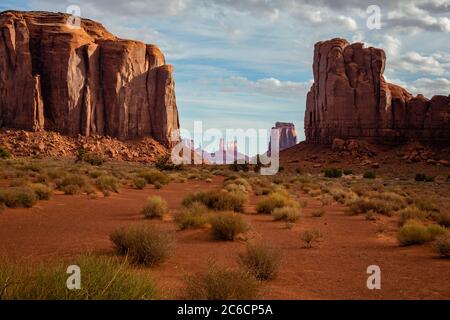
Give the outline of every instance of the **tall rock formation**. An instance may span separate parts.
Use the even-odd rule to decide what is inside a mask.
[[[79,29],[67,23],[69,15],[57,13],[8,11],[0,14],[0,126],[30,130],[53,130],[67,135],[90,134],[106,135],[122,139],[150,136],[169,147],[176,143],[178,139],[172,140],[172,132],[180,127],[174,90],[173,67],[165,64],[165,57],[156,45],[147,45],[141,42],[120,39],[111,34],[101,24],[83,18]]]
[[[292,123],[278,122],[277,121],[275,127],[272,128],[272,130],[278,130],[279,136],[279,151],[282,151],[296,145],[298,137],[296,129],[294,124]],[[268,154],[272,153],[271,152],[271,141],[269,144],[269,150]]]
[[[415,139],[433,143],[446,144],[450,143],[450,96],[436,96],[429,100],[421,95],[414,97],[403,88],[386,82],[383,75],[386,62],[386,56],[384,50],[371,47],[366,49],[362,43],[351,44],[343,39],[333,39],[328,41],[320,42],[315,45],[313,68],[314,76],[314,83],[307,97],[305,120],[306,141],[310,143],[331,143],[335,138],[348,139],[363,139],[381,143],[401,143],[411,139]]]

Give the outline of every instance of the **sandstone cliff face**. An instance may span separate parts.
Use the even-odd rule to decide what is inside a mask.
[[[296,126],[292,123],[276,122],[276,126],[271,129],[277,129],[279,133],[279,151],[282,151],[291,147],[297,144],[297,140],[298,136],[295,127]],[[271,142],[269,145],[269,155],[271,151]]]
[[[106,135],[122,139],[150,136],[169,147],[178,141],[171,140],[173,130],[180,128],[174,90],[173,69],[171,65],[166,65],[164,55],[156,46],[134,41],[118,39],[99,24],[82,18],[80,29],[72,28],[65,23],[70,16],[63,14],[33,12],[29,13],[11,11],[0,13],[0,126],[32,130],[52,130],[69,135]]]
[[[365,139],[380,143],[400,143],[410,139],[415,139],[438,143],[450,143],[450,96],[436,96],[429,100],[420,95],[415,98],[403,88],[386,82],[383,75],[385,67],[386,57],[383,50],[374,48],[365,48],[362,43],[349,44],[345,39],[333,39],[315,44],[313,68],[314,74],[314,83],[307,97],[307,103],[305,117],[305,127],[306,141],[312,143],[331,143],[335,138],[350,139]]]

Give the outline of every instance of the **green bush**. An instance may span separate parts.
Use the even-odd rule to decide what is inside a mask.
[[[190,229],[201,228],[209,222],[208,209],[206,206],[200,203],[193,203],[190,207],[182,209],[179,213],[175,215],[175,222],[181,230]]]
[[[139,177],[143,178],[148,182],[146,183],[151,184],[160,183],[161,185],[165,185],[168,184],[170,180],[169,176],[163,173],[156,169],[149,169],[142,171],[139,173]]]
[[[273,211],[278,208],[289,207],[296,207],[299,205],[293,201],[288,194],[281,192],[276,192],[271,194],[266,198],[259,201],[256,207],[257,213],[262,214],[272,214]]]
[[[103,175],[96,179],[96,184],[98,188],[102,191],[105,196],[107,196],[112,192],[118,193],[119,191],[119,180],[113,176],[107,175]]]
[[[238,269],[222,268],[217,267],[215,264],[210,264],[206,272],[188,276],[186,278],[185,298],[191,300],[254,300],[260,298],[260,290],[258,281],[249,273]]]
[[[441,235],[445,234],[447,231],[446,229],[440,226],[436,225],[432,225],[426,226],[415,220],[408,220],[399,230],[397,236],[398,241],[401,246],[405,246],[417,244],[422,244],[426,242],[432,241]]]
[[[109,237],[115,246],[117,254],[122,255],[128,255],[132,263],[140,265],[153,266],[160,264],[169,256],[173,243],[173,238],[171,234],[164,230],[157,229],[153,226],[143,225],[139,225],[120,229],[113,232]]]
[[[434,244],[434,249],[439,253],[441,257],[448,258],[450,258],[450,233],[447,233],[447,234],[437,237],[436,241]]]
[[[369,171],[364,172],[363,177],[366,179],[375,179],[376,177],[376,172],[374,171],[369,170]]]
[[[35,193],[31,188],[27,187],[17,187],[13,188],[4,189],[0,190],[0,202],[5,204],[7,207],[14,208],[22,207],[29,208],[35,205],[38,199]]]
[[[142,211],[142,212],[147,219],[160,218],[162,218],[164,214],[168,213],[168,207],[166,201],[162,198],[158,196],[152,196],[147,199],[147,202],[145,206]]]
[[[202,203],[212,210],[221,211],[227,211],[244,212],[244,206],[247,199],[246,194],[240,194],[233,192],[219,191],[213,190],[215,191],[200,191],[188,194],[183,200],[182,203],[183,206],[188,207],[192,204],[196,202]]]
[[[342,173],[343,174],[341,169],[333,168],[326,168],[324,171],[325,177],[332,178],[338,178],[342,177]]]
[[[400,211],[399,224],[401,226],[402,226],[409,220],[422,220],[422,221],[427,219],[429,215],[430,214],[426,212],[419,209],[415,207],[409,207]]]
[[[276,208],[272,213],[273,219],[276,221],[295,222],[299,220],[300,216],[301,216],[300,211],[298,208],[290,207],[285,207],[281,208]]]
[[[246,268],[249,272],[259,280],[270,280],[275,278],[278,272],[280,265],[281,257],[280,250],[273,246],[266,243],[257,243],[248,245],[246,251],[239,255],[239,260],[240,264]]]
[[[0,159],[7,159],[11,157],[11,154],[9,150],[4,147],[0,147]]]
[[[244,220],[242,216],[236,213],[232,212],[218,212],[211,216],[210,222],[212,229],[212,233],[215,239],[219,240],[230,241],[235,240],[236,236],[240,234],[245,233],[249,228],[247,224]]]
[[[147,184],[147,183],[146,179],[139,177],[137,177],[133,179],[133,184],[135,188],[141,190],[145,188]]]
[[[38,184],[32,184],[31,187],[33,191],[34,191],[39,200],[50,200],[53,194],[53,190],[48,186],[44,184],[36,183]]]
[[[80,267],[82,273],[81,290],[68,290],[65,284],[68,276],[66,263],[50,264],[34,266],[26,266],[22,263],[14,263],[0,260],[0,300],[118,300],[145,300],[158,298],[154,280],[144,274],[137,274],[127,266],[115,258],[105,257],[81,256],[69,263]]]

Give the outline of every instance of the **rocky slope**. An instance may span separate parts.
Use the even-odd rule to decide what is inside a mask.
[[[101,24],[82,18],[81,28],[74,28],[67,24],[68,15],[58,13],[6,11],[0,14],[0,126],[29,130],[51,130],[67,135],[105,135],[121,139],[130,139],[138,137],[151,137],[168,147],[173,146],[172,132],[180,127],[174,90],[173,67],[166,64],[164,56],[158,47],[134,41],[120,39],[111,34]]]
[[[314,83],[307,97],[307,103],[305,117],[305,126],[306,142],[331,144],[335,138],[348,139],[364,139],[379,143],[400,143],[410,140],[419,140],[424,142],[448,145],[450,141],[450,96],[438,96],[428,99],[421,95],[414,97],[404,89],[396,85],[387,83],[383,75],[386,62],[386,55],[382,49],[372,48],[365,48],[362,43],[351,44],[343,39],[332,39],[332,40],[316,43],[315,48],[313,65],[314,77]]]

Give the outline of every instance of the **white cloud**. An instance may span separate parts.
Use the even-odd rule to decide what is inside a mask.
[[[422,94],[425,96],[430,98],[435,95],[450,95],[450,80],[443,78],[430,79],[428,78],[419,78],[410,84],[406,86],[409,90],[415,94]]]

